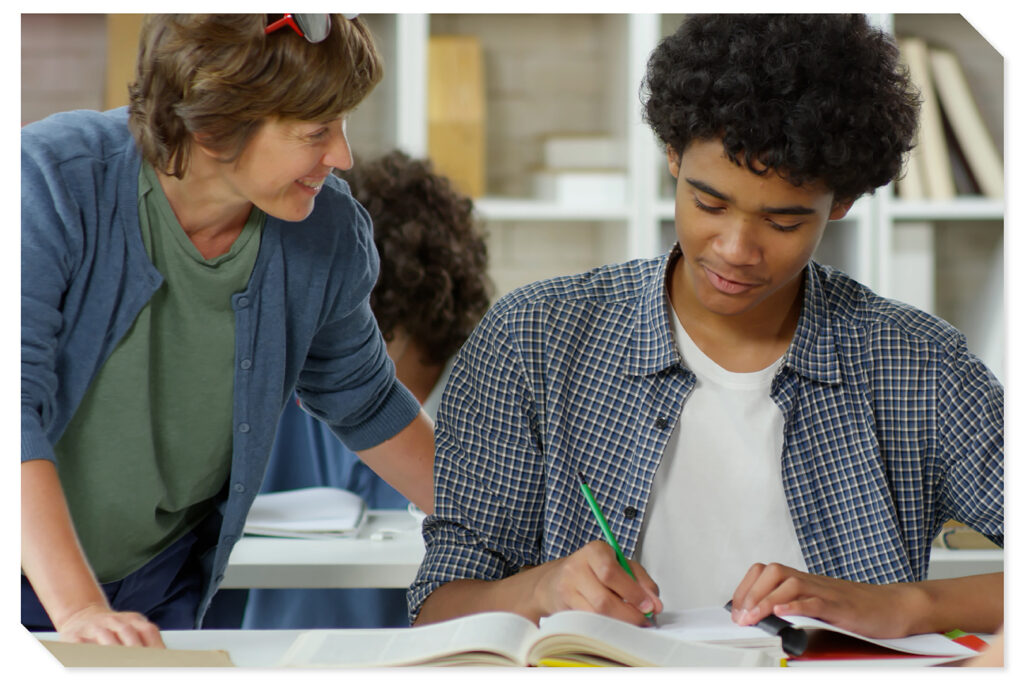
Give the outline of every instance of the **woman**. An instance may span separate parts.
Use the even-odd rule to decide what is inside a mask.
[[[56,628],[63,640],[160,646],[159,628],[197,627],[226,567],[227,559],[262,479],[278,416],[294,390],[306,406],[382,477],[425,510],[432,509],[432,427],[413,395],[399,383],[368,303],[379,265],[368,215],[330,171],[352,166],[344,118],[381,79],[381,61],[362,21],[324,14],[316,20],[261,15],[156,15],[144,22],[137,71],[128,110],[61,113],[22,129],[22,621],[30,629]]]

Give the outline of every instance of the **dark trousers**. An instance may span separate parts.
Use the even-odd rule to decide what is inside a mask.
[[[122,579],[101,585],[112,608],[118,611],[134,611],[142,613],[162,630],[193,629],[201,594],[201,574],[195,554],[196,535],[190,531],[142,567]],[[26,577],[21,575],[21,622],[30,631],[53,631],[54,627]]]

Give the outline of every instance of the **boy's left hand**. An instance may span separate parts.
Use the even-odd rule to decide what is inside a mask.
[[[796,615],[813,617],[862,635],[878,638],[897,638],[910,635],[911,619],[908,615],[912,610],[907,600],[914,598],[913,590],[905,584],[878,585],[853,582],[802,572],[783,565],[757,563],[750,568],[733,594],[733,621],[741,625],[752,625],[771,614],[779,616]]]

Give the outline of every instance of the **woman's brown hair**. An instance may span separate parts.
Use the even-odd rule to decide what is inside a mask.
[[[267,35],[268,15],[147,15],[142,26],[135,81],[129,85],[129,124],[143,157],[160,171],[181,178],[188,169],[191,135],[226,161],[234,161],[264,120],[277,117],[319,122],[334,119],[353,109],[381,80],[384,69],[371,35],[363,21],[332,14],[330,34],[320,43],[311,43],[287,27]]]

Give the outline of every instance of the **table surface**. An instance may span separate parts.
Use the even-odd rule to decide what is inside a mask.
[[[404,510],[373,510],[368,512],[365,524],[354,537],[335,539],[298,539],[246,536],[238,541],[231,555],[222,588],[409,588],[425,553],[419,519]],[[1003,554],[1001,550],[953,550],[937,548],[933,549],[929,579],[941,579],[1002,570]]]
[[[414,578],[425,552],[419,520],[406,510],[375,510],[367,512],[367,520],[355,536],[335,539],[303,539],[245,536],[237,542],[232,552],[221,588],[408,588]]]
[[[272,668],[277,666],[285,653],[298,636],[308,630],[167,630],[160,632],[168,648],[180,650],[223,650],[228,652],[234,665],[238,667]],[[851,664],[855,666],[902,667],[910,666],[919,667],[936,663],[934,658],[909,658],[845,662],[838,661],[790,663],[790,666],[813,667],[837,667]],[[36,637],[43,640],[56,640],[57,633],[35,633]],[[993,636],[981,635],[987,641]]]

